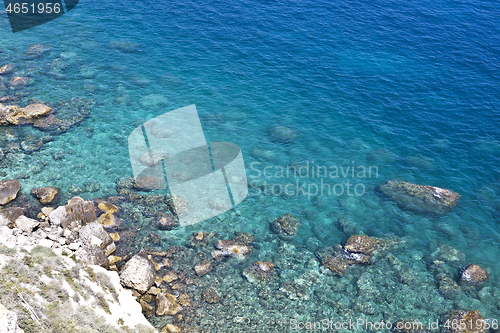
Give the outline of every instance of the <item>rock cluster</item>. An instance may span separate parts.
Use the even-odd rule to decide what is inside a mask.
[[[430,213],[440,215],[446,214],[456,206],[461,196],[457,193],[450,190],[438,188],[438,187],[419,185],[399,180],[390,180],[378,187],[380,192],[396,201],[399,207],[419,213]]]

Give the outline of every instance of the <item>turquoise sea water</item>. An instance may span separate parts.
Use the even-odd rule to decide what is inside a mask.
[[[290,319],[316,321],[326,318],[389,320],[412,318],[434,320],[453,309],[479,309],[485,318],[500,319],[499,279],[500,159],[500,4],[488,1],[347,2],[303,1],[215,1],[206,3],[177,1],[146,3],[82,1],[75,9],[53,22],[13,35],[5,15],[0,16],[0,64],[15,63],[17,75],[30,77],[33,81],[23,102],[30,98],[53,102],[74,97],[95,99],[90,117],[31,153],[22,149],[4,160],[3,179],[19,178],[26,193],[36,186],[59,186],[67,199],[73,193],[88,199],[116,195],[116,181],[121,177],[132,176],[126,139],[132,130],[147,120],[180,107],[196,103],[207,141],[230,141],[241,147],[249,181],[276,183],[275,191],[289,183],[320,184],[321,179],[268,177],[259,174],[292,165],[364,167],[379,171],[371,176],[323,179],[331,184],[362,184],[363,195],[264,195],[251,188],[249,197],[233,211],[187,228],[159,232],[165,245],[182,245],[193,231],[214,231],[227,240],[235,230],[255,234],[256,246],[251,260],[245,264],[232,260],[208,278],[224,296],[233,295],[243,306],[230,310],[229,302],[204,308],[204,319],[196,319],[193,324],[219,332],[244,331],[244,327],[252,327],[252,331],[288,331]],[[324,247],[342,243],[355,232],[377,237],[396,236],[405,243],[379,262],[339,279],[318,266],[314,252]],[[403,210],[374,192],[375,186],[391,178],[455,190],[463,196],[456,210],[442,217],[424,216]],[[441,243],[461,251],[463,259],[449,262],[450,274],[458,276],[461,267],[474,261],[492,274],[482,289],[465,290],[452,299],[441,294],[432,266]],[[264,288],[254,286],[241,277],[241,270],[254,260],[273,260],[281,270],[278,282],[269,286],[270,299],[262,296]],[[288,211],[304,221],[299,233],[292,242],[281,241],[269,230],[269,223]],[[274,142],[268,132],[276,125],[286,126],[296,131],[296,140],[288,143]],[[45,135],[28,127],[16,128],[12,139],[6,139],[12,128],[1,127],[4,143],[23,140],[29,132],[36,137]],[[51,52],[33,60],[24,59],[26,48],[37,43],[51,46]],[[306,290],[305,296],[294,296],[282,290],[287,280]],[[149,95],[162,95],[163,101],[155,106],[148,105]],[[172,318],[156,318],[152,320],[160,328]],[[139,226],[143,232],[157,232],[152,224]],[[401,278],[401,270],[414,277],[411,283]],[[136,221],[126,220],[125,225],[137,229]],[[349,221],[349,226],[343,228],[338,220]],[[88,182],[99,184],[90,192]],[[219,318],[216,311],[228,314]]]

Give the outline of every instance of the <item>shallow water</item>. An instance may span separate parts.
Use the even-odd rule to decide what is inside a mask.
[[[88,199],[116,195],[116,180],[132,175],[126,138],[135,127],[161,114],[194,103],[197,107],[207,141],[229,141],[241,146],[249,182],[277,184],[268,196],[249,188],[249,197],[234,210],[193,226],[169,231],[157,231],[149,221],[124,220],[126,227],[161,234],[164,246],[184,244],[193,231],[216,231],[222,240],[232,237],[234,230],[254,233],[257,244],[251,259],[246,264],[231,260],[203,279],[218,286],[221,295],[235,295],[241,307],[230,310],[228,303],[207,307],[204,319],[195,319],[196,326],[229,332],[252,327],[252,331],[289,330],[289,319],[316,321],[327,318],[390,320],[413,318],[434,320],[453,309],[479,309],[484,318],[500,318],[497,283],[500,234],[498,230],[500,203],[499,59],[500,55],[499,4],[485,1],[477,3],[441,1],[404,3],[393,1],[331,3],[322,1],[256,3],[241,1],[203,3],[174,1],[149,4],[142,3],[85,1],[63,17],[27,31],[11,34],[6,17],[0,17],[0,64],[15,63],[17,75],[30,77],[34,82],[27,90],[29,97],[51,102],[78,97],[95,99],[90,117],[44,144],[37,152],[19,151],[4,163],[2,179],[19,178],[26,193],[35,186],[59,186],[66,198],[76,194]],[[314,252],[324,247],[342,243],[355,232],[376,237],[397,236],[405,243],[374,264],[337,279],[318,265]],[[375,193],[375,187],[390,178],[451,189],[463,195],[457,209],[443,217],[425,216],[405,211]],[[492,272],[488,282],[480,289],[449,299],[439,293],[432,265],[438,244],[446,244],[463,253],[465,259],[450,263],[451,274],[458,276],[461,266],[474,262]],[[263,176],[265,166],[276,169],[304,165],[316,166],[377,168],[371,177],[307,178]],[[272,260],[280,270],[279,280],[268,287],[270,296],[258,296],[267,288],[255,287],[241,276],[242,269],[255,260]],[[288,211],[303,221],[299,234],[287,243],[270,232],[269,223]],[[345,190],[342,195],[311,194],[273,195],[288,184],[320,185],[322,180]],[[297,139],[288,143],[272,142],[268,131],[278,124],[297,130]],[[35,42],[51,46],[51,52],[31,61],[24,58],[24,51]],[[292,296],[279,288],[286,280],[305,287],[305,296]],[[15,141],[29,133],[38,138],[48,134],[28,127],[17,128]],[[168,102],[150,107],[145,96],[161,94]],[[364,189],[363,195],[347,195],[347,181]],[[400,270],[418,278],[405,283]],[[159,328],[172,318],[154,318]],[[5,139],[9,129],[2,126],[0,132]],[[229,318],[219,318],[215,313],[223,311]],[[116,49],[125,40],[129,49]],[[343,228],[338,221],[351,221]]]

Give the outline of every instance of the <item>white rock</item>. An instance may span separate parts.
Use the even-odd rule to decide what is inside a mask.
[[[41,246],[47,247],[50,248],[53,246],[54,242],[52,240],[46,239],[41,239],[38,244]]]
[[[25,333],[23,332],[25,331],[18,327],[17,322],[17,316],[15,312],[11,311],[10,311],[1,304],[0,305],[0,332],[13,333]]]
[[[68,247],[69,249],[74,251],[79,250],[77,249],[81,246],[80,245],[79,243],[72,243],[68,245]]]
[[[29,234],[39,225],[39,222],[35,220],[29,218],[23,215],[21,215],[16,219],[15,223],[16,227]]]
[[[66,217],[66,208],[65,206],[61,206],[59,207],[51,212],[50,211],[49,217],[50,223],[54,225],[60,225],[62,220]]]
[[[91,239],[91,245],[95,245],[100,246],[103,242],[102,240],[94,236],[92,236]]]

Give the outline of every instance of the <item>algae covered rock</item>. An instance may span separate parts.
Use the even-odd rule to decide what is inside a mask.
[[[217,251],[212,251],[212,257],[217,260],[221,257],[228,256],[233,256],[239,259],[243,259],[251,254],[253,250],[252,246],[228,240],[219,240],[216,244]]]
[[[279,234],[282,238],[289,239],[296,235],[301,225],[301,221],[293,216],[289,213],[284,214],[284,215],[272,222],[271,227],[274,232]]]
[[[160,292],[156,297],[156,316],[171,315],[175,315],[182,311],[183,309],[178,300],[176,296],[172,294],[164,292]]]
[[[202,276],[206,275],[208,273],[213,270],[213,265],[211,261],[207,261],[205,262],[195,266],[194,269],[197,275],[201,277]]]
[[[462,272],[461,277],[461,281],[462,281],[468,284],[475,285],[480,285],[484,283],[488,278],[488,276],[487,272],[478,265],[476,264],[471,264]]]
[[[469,311],[463,310],[456,311],[449,312],[448,318],[445,324],[449,332],[458,333],[482,333],[487,331],[486,322],[478,310],[473,310]]]
[[[56,203],[58,199],[60,194],[60,189],[55,187],[39,187],[41,188],[36,188],[32,190],[32,194],[36,196],[42,204],[51,204]]]
[[[249,267],[243,271],[243,275],[247,278],[248,281],[253,282],[259,282],[268,280],[272,278],[275,274],[276,268],[275,264],[271,261],[256,261]]]
[[[347,250],[351,252],[360,253],[367,255],[371,255],[375,250],[378,243],[378,240],[374,238],[362,235],[352,235],[347,241],[344,247]]]
[[[16,180],[2,180],[4,181],[0,181],[0,205],[4,205],[13,200],[17,197],[17,194],[22,187],[22,185]]]
[[[379,186],[378,190],[385,195],[391,198],[397,203],[400,208],[405,209],[419,213],[430,213],[440,215],[444,215],[453,209],[457,204],[461,196],[457,193],[449,190],[436,187],[419,185],[399,180],[390,180]]]

